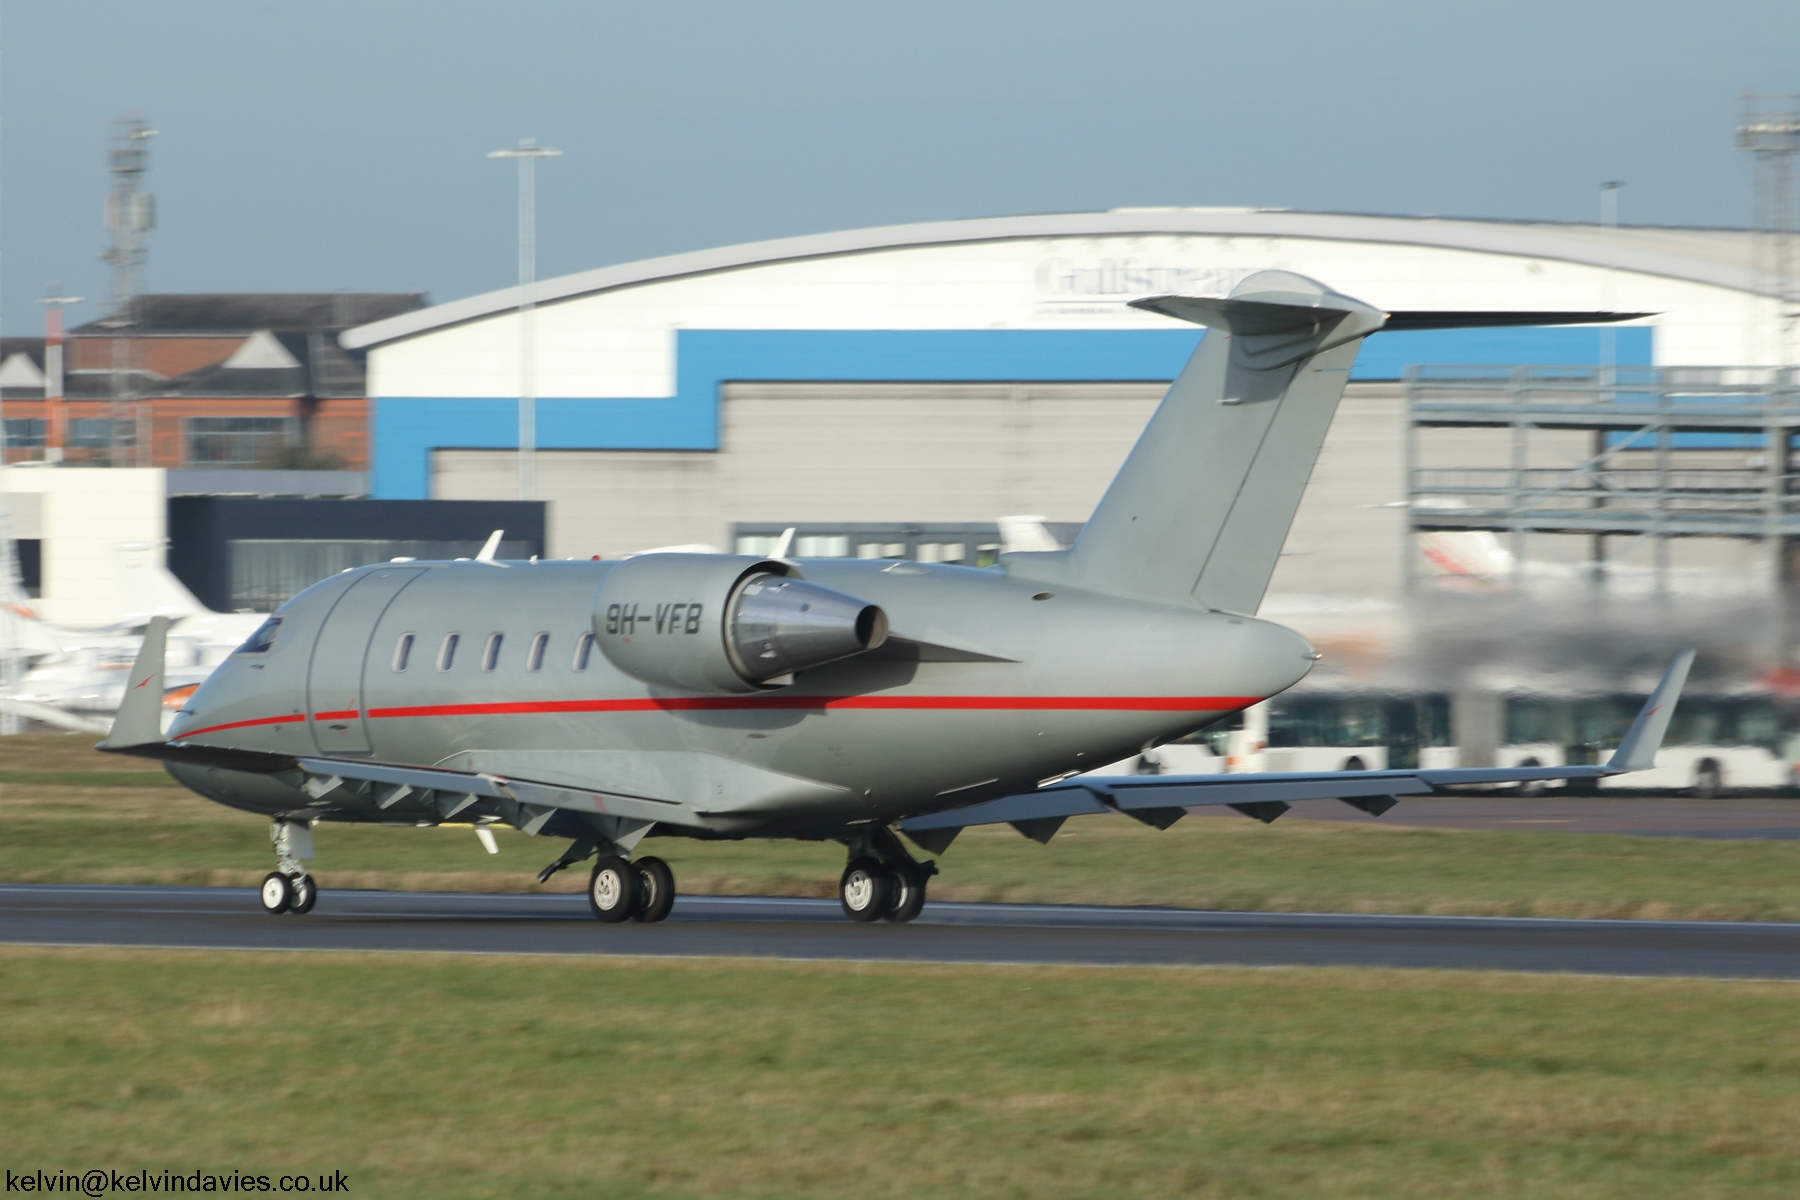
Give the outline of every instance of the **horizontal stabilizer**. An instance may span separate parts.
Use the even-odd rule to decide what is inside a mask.
[[[1628,313],[1603,311],[1487,311],[1418,310],[1389,312],[1382,328],[1386,331],[1428,330],[1433,329],[1604,324],[1640,319],[1658,314],[1647,312]]]
[[[1227,297],[1160,295],[1129,301],[1130,306],[1194,323],[1229,331],[1242,364],[1258,370],[1271,370],[1353,341],[1381,329],[1381,314],[1358,301],[1332,293],[1309,280],[1292,277],[1301,285],[1320,287],[1318,292],[1271,290]],[[1252,279],[1280,274],[1270,271]],[[1285,281],[1270,280],[1276,289]]]
[[[1235,336],[1255,335],[1266,336],[1288,330],[1327,328],[1346,314],[1341,310],[1324,306],[1169,294],[1146,297],[1128,302],[1130,306],[1202,325],[1229,327]],[[1409,331],[1438,329],[1608,324],[1645,318],[1658,314],[1650,312],[1543,310],[1400,310],[1387,312],[1377,327],[1383,331]],[[1376,331],[1359,321],[1346,336],[1360,336]],[[1329,348],[1337,339],[1326,338],[1315,350]]]

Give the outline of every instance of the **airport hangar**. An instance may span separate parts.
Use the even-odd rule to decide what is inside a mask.
[[[534,293],[537,495],[550,502],[547,541],[553,555],[619,554],[656,546],[701,543],[764,553],[775,529],[801,527],[800,555],[858,554],[975,562],[997,516],[1028,513],[1070,525],[1084,521],[1202,331],[1127,307],[1130,298],[1160,292],[1222,293],[1255,269],[1292,269],[1385,309],[1619,310],[1657,314],[1615,330],[1569,327],[1379,333],[1366,344],[1270,591],[1394,599],[1405,573],[1404,401],[1397,381],[1411,364],[1745,364],[1771,361],[1778,351],[1757,341],[1774,308],[1758,289],[1745,231],[1479,221],[1212,208],[1151,209],[953,221],[822,234],[671,256],[542,280]],[[508,288],[349,329],[342,344],[368,354],[373,494],[382,498],[509,499],[516,496],[521,350],[517,291]]]

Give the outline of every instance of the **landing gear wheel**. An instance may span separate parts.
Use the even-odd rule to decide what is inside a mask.
[[[868,923],[880,919],[889,907],[889,897],[892,887],[890,872],[873,858],[858,858],[850,861],[840,880],[840,901],[844,912],[853,922]]]
[[[926,899],[926,876],[909,864],[889,871],[889,899],[882,919],[896,923],[909,923],[920,914]]]
[[[638,901],[632,918],[647,923],[661,922],[670,914],[675,898],[675,887],[672,871],[662,859],[650,856],[635,861],[632,865],[636,872],[639,889]]]
[[[318,889],[316,883],[310,875],[302,874],[292,881],[294,894],[290,909],[295,915],[304,915],[312,911],[318,896]]]
[[[295,899],[295,891],[292,880],[286,875],[279,872],[272,872],[261,882],[260,899],[265,911],[273,915],[278,915],[289,911]]]
[[[637,872],[628,861],[618,856],[606,856],[597,861],[590,877],[588,896],[594,916],[603,922],[618,923],[630,918],[637,903],[640,886]]]

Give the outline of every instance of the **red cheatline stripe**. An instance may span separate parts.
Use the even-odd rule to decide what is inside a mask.
[[[677,697],[604,700],[599,699],[377,708],[369,711],[372,718],[622,712],[750,710],[754,709],[805,710],[1014,710],[1207,711],[1255,704],[1260,697],[1043,697],[1021,696],[814,696],[766,695],[735,697]]]
[[[1139,711],[1200,712],[1239,709],[1258,702],[1261,696],[1225,697],[907,696],[822,696],[760,695],[732,697],[682,697],[509,702],[375,708],[366,714],[371,718],[421,718],[465,716],[772,709],[780,710]],[[184,732],[176,737],[185,738],[234,728],[303,720],[302,716],[293,715],[224,724]],[[315,719],[348,719],[357,716],[354,711],[316,714]]]
[[[184,732],[173,736],[170,740],[177,740],[202,734],[247,727],[279,724],[304,721],[305,717],[301,714],[290,714],[280,716],[268,717],[239,721]]]
[[[347,710],[315,713],[312,719],[319,720],[348,720],[356,718],[359,714],[358,710],[354,709]]]

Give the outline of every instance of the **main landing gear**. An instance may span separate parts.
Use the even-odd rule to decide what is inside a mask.
[[[303,822],[287,821],[278,818],[271,821],[270,838],[278,861],[276,870],[264,878],[258,896],[265,911],[273,915],[288,913],[304,915],[312,911],[318,896],[317,884],[303,866],[303,861],[313,857],[313,846],[309,825]]]
[[[663,921],[672,909],[676,893],[672,869],[660,858],[648,856],[632,862],[616,854],[601,857],[591,872],[588,893],[591,910],[596,918],[606,923],[618,923],[629,920],[651,923]]]
[[[290,875],[277,871],[265,876],[260,889],[260,899],[265,910],[272,915],[287,913],[302,915],[310,912],[316,903],[318,891],[316,883],[309,874]]]
[[[896,923],[910,922],[920,914],[925,903],[928,878],[936,873],[935,863],[914,861],[890,830],[883,828],[871,833],[862,833],[844,839],[849,851],[849,861],[840,880],[839,894],[842,910],[853,922],[866,923],[884,919]]]
[[[556,873],[599,852],[600,856],[591,871],[587,891],[591,911],[599,921],[617,924],[629,920],[651,923],[663,921],[673,908],[676,892],[673,873],[665,861],[649,855],[631,862],[626,856],[628,844],[614,843],[591,835],[576,839],[563,854],[539,873],[538,882],[543,883]]]

